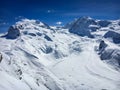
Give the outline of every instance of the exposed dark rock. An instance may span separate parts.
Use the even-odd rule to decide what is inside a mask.
[[[120,22],[118,24],[120,27]]]
[[[37,31],[36,35],[41,36],[42,36],[42,33],[38,32]]]
[[[113,49],[108,49],[104,51],[100,54],[102,55],[99,57],[103,60],[108,60],[112,58],[112,55],[114,51]]]
[[[46,54],[48,54],[52,52],[53,50],[51,47],[47,46],[45,48],[41,48],[42,51]]]
[[[99,45],[99,50],[101,54],[103,50],[104,51],[107,46],[107,44],[102,40]]]
[[[18,75],[22,75],[22,71],[23,70],[19,69],[16,71],[20,74]]]
[[[115,44],[120,43],[120,33],[113,31],[109,31],[103,36],[106,38],[112,38],[114,43],[117,43]]]
[[[82,36],[84,36],[93,37],[90,32],[89,24],[90,25],[95,25],[98,23],[94,22],[96,21],[88,17],[83,17],[81,18],[80,18],[74,22],[69,30],[69,32]]]
[[[97,22],[99,23],[98,24],[102,27],[107,27],[110,23],[111,25],[111,22],[106,20],[101,20]]]
[[[15,39],[20,36],[20,30],[15,26],[10,26],[9,30],[8,31],[7,38],[11,39]]]
[[[28,34],[28,31],[23,31],[23,34],[26,35]]]
[[[2,54],[0,52],[0,64],[3,58]]]
[[[36,36],[36,34],[32,33],[28,33],[28,35],[32,36]]]
[[[99,53],[101,60],[107,60],[108,63],[113,65],[114,66],[120,66],[120,50],[118,49],[114,49],[106,46],[108,46],[103,40],[100,42],[99,49]],[[107,47],[107,48],[106,49],[106,47]]]
[[[117,49],[108,49],[102,52],[100,57],[102,60],[109,60],[112,63],[113,62],[113,64],[117,62],[120,67],[120,50]],[[115,62],[115,61],[117,61]]]
[[[46,34],[44,38],[48,41],[52,41],[52,39],[47,35]]]

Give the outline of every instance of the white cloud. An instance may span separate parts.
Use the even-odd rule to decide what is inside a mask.
[[[55,23],[58,25],[61,25],[63,23],[60,21]]]
[[[47,13],[54,13],[56,11],[54,10],[47,10]]]
[[[0,26],[7,25],[9,24],[5,22],[1,22],[0,25]]]
[[[14,18],[16,19],[14,20],[19,20],[25,18],[24,16],[19,16]]]
[[[52,11],[51,10],[47,10],[47,13],[51,13]]]

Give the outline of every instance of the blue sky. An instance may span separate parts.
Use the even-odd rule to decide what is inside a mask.
[[[26,18],[33,19],[39,19],[39,20],[44,22],[50,25],[52,25],[61,24],[56,22],[62,22],[62,24],[66,24],[66,23],[71,21],[75,19],[76,18],[83,16],[89,16],[96,19],[119,19],[120,17],[120,0],[1,0],[0,5],[0,32],[3,32],[4,29],[6,29],[6,27],[12,24],[17,20],[24,17]]]

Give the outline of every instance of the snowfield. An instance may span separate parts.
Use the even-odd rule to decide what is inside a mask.
[[[120,22],[119,20],[113,21],[104,21],[94,20],[87,17],[83,17],[85,18],[76,20],[68,25],[66,29],[61,27],[59,28],[55,27],[51,27],[46,24],[39,21],[34,20],[24,19],[18,22],[14,25],[9,28],[9,32],[5,34],[0,34],[0,57],[2,57],[0,64],[0,90],[120,90],[120,72],[119,67],[120,63],[119,55],[120,45],[118,42],[117,44],[113,42],[112,37],[104,38],[104,36],[109,30],[109,28],[114,27],[114,30],[117,30],[117,32],[120,32],[118,23]],[[110,59],[105,60],[101,60],[100,56],[109,49],[116,50],[114,54],[112,52]],[[98,48],[101,40],[104,40],[107,46],[101,52]],[[90,35],[94,36],[94,38],[88,38],[86,32]],[[74,33],[68,31],[73,29],[77,28]],[[86,22],[82,24],[78,24],[83,22],[80,20],[86,20]],[[80,32],[82,31],[81,26],[87,31]],[[92,32],[91,27],[95,29],[97,29]],[[76,25],[74,25],[76,21],[79,23]],[[82,33],[82,36],[79,34]],[[78,33],[76,33],[77,31],[78,29]],[[108,52],[106,55],[110,53]],[[82,25],[87,24],[88,25]]]
[[[99,57],[93,49],[96,44],[95,42],[88,42],[84,44],[84,48],[83,52],[82,52],[78,55],[71,55],[71,56],[64,59],[59,63],[58,63],[51,67],[51,71],[60,79],[69,84],[71,88],[70,90],[103,90],[101,89],[110,90],[118,90],[120,88],[119,83],[120,85],[120,77],[119,75],[120,73],[110,68],[107,64],[102,62],[99,58]]]

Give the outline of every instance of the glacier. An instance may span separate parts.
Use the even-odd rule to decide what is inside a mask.
[[[120,42],[115,43],[115,41],[119,41],[120,24],[120,20],[98,20],[88,17],[82,17],[72,22],[67,24],[63,27],[56,27],[50,26],[45,23],[41,22],[37,20],[23,19],[17,22],[8,29],[8,32],[0,34],[0,90],[119,90],[120,88]]]

